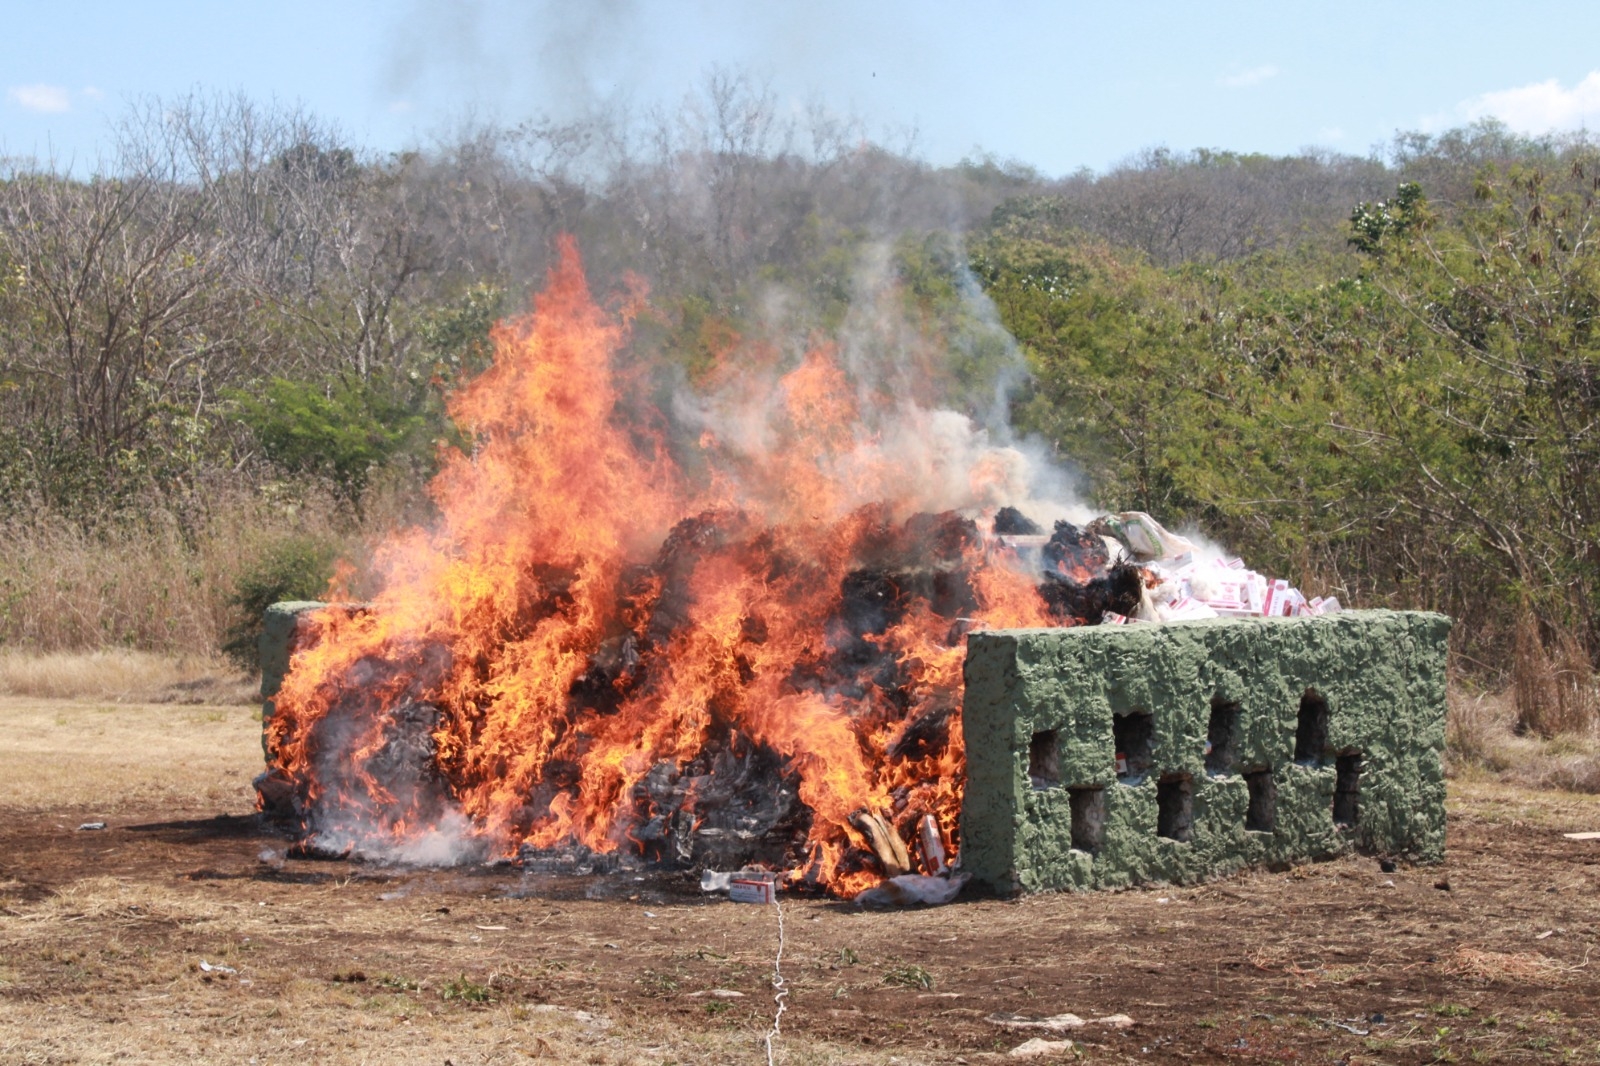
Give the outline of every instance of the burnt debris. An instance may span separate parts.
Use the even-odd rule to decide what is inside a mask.
[[[1063,624],[1099,624],[1106,612],[1132,616],[1139,609],[1145,584],[1145,569],[1119,555],[1114,561],[1103,537],[1066,521],[1058,521],[1049,540],[1042,549],[1043,579],[1039,591],[1054,618]]]
[[[671,668],[670,647],[694,616],[696,573],[719,560],[760,580],[805,588],[820,580],[835,582],[832,610],[814,644],[798,656],[786,681],[792,691],[853,698],[862,738],[890,726],[882,759],[915,765],[948,752],[959,713],[955,699],[928,703],[914,692],[916,663],[901,662],[883,636],[917,610],[949,621],[947,644],[961,643],[979,609],[970,574],[996,546],[973,521],[955,512],[919,514],[897,523],[880,507],[857,513],[852,568],[831,574],[808,559],[786,554],[780,537],[737,510],[709,510],[678,522],[651,561],[618,575],[618,629],[597,642],[566,694],[574,713],[535,777],[511,827],[528,838],[550,811],[574,801],[582,786],[583,714],[605,720],[621,713],[631,699],[647,698]],[[800,799],[800,770],[776,751],[746,734],[713,694],[698,751],[688,762],[659,761],[622,796],[631,810],[613,850],[597,850],[565,840],[549,848],[523,844],[517,859],[529,871],[575,873],[641,869],[804,869],[814,812]],[[438,694],[450,653],[438,648],[405,663],[369,662],[307,737],[315,781],[271,770],[259,783],[264,809],[288,813],[301,826],[301,854],[346,854],[353,846],[345,815],[381,822],[400,816],[426,825],[451,808],[454,764],[433,740],[443,722],[472,722],[476,707],[453,707]],[[1042,548],[1032,542],[1036,587],[1051,616],[1063,624],[1097,624],[1106,612],[1133,614],[1139,605],[1145,572],[1124,558],[1113,560],[1101,536],[1060,521]],[[894,810],[856,814],[855,825],[872,845],[845,859],[845,868],[904,873],[908,862],[887,837],[915,836],[924,812],[897,791]],[[541,574],[513,629],[570,609],[573,575],[552,569]],[[739,624],[733,667],[748,682],[754,650],[769,640],[766,622],[754,611]],[[1012,507],[995,516],[994,534],[1043,539],[1039,527]],[[358,766],[340,757],[356,740],[373,755]],[[339,804],[319,805],[312,794],[333,789],[341,795]]]

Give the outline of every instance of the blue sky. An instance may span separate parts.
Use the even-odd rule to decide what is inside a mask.
[[[625,104],[637,111],[673,107],[714,67],[741,70],[768,83],[785,109],[817,102],[860,119],[871,134],[946,164],[979,148],[1055,175],[1106,167],[1146,146],[1207,147],[1285,154],[1310,145],[1363,154],[1401,129],[1438,130],[1491,114],[1526,132],[1600,126],[1600,2],[1286,2],[964,3],[910,0],[743,0],[432,0],[280,0],[271,4],[188,0],[0,0],[0,155],[49,156],[87,170],[105,149],[109,125],[135,98],[236,90],[262,101],[297,102],[340,127],[353,145],[387,151],[427,142],[466,116],[511,122],[534,116],[572,117],[597,104]]]

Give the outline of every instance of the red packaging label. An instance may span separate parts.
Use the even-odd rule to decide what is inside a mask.
[[[761,880],[735,879],[730,882],[729,899],[734,902],[765,904],[772,903],[775,897],[775,887],[772,882]]]

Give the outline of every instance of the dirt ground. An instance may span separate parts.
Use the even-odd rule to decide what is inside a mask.
[[[310,1063],[765,1063],[779,916],[774,908],[710,900],[684,880],[525,878],[514,870],[420,871],[284,858],[288,841],[254,819],[248,782],[261,763],[256,723],[249,707],[135,706],[2,698],[0,715],[0,1063],[145,1062]],[[1199,886],[968,902],[922,911],[871,914],[835,901],[784,899],[782,972],[788,992],[773,1055],[779,1064],[1000,1062],[1033,1037],[1075,1043],[1035,1062],[1600,1062],[1600,960],[1590,961],[1600,923],[1600,841],[1567,841],[1562,832],[1600,830],[1600,798],[1457,781],[1451,787],[1447,862],[1386,872],[1370,856],[1239,875]],[[1132,1028],[1092,1024],[1066,1034],[998,1026],[996,1014],[1037,1019],[1069,1012],[1088,1020],[1122,1012]]]

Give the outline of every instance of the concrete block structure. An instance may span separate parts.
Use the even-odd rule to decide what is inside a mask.
[[[1286,864],[1335,856],[1352,848],[1430,863],[1443,858],[1445,818],[1441,753],[1444,744],[1447,616],[1421,612],[1351,611],[1328,616],[977,632],[968,636],[963,723],[968,773],[961,819],[961,864],[978,882],[997,892],[1108,888],[1149,881],[1192,882],[1248,866]]]
[[[263,746],[265,746],[265,724],[274,714],[274,700],[288,671],[290,657],[296,649],[303,615],[327,605],[313,601],[284,601],[270,605],[264,613],[262,631],[258,639],[258,648],[262,679],[261,683],[263,732]]]

